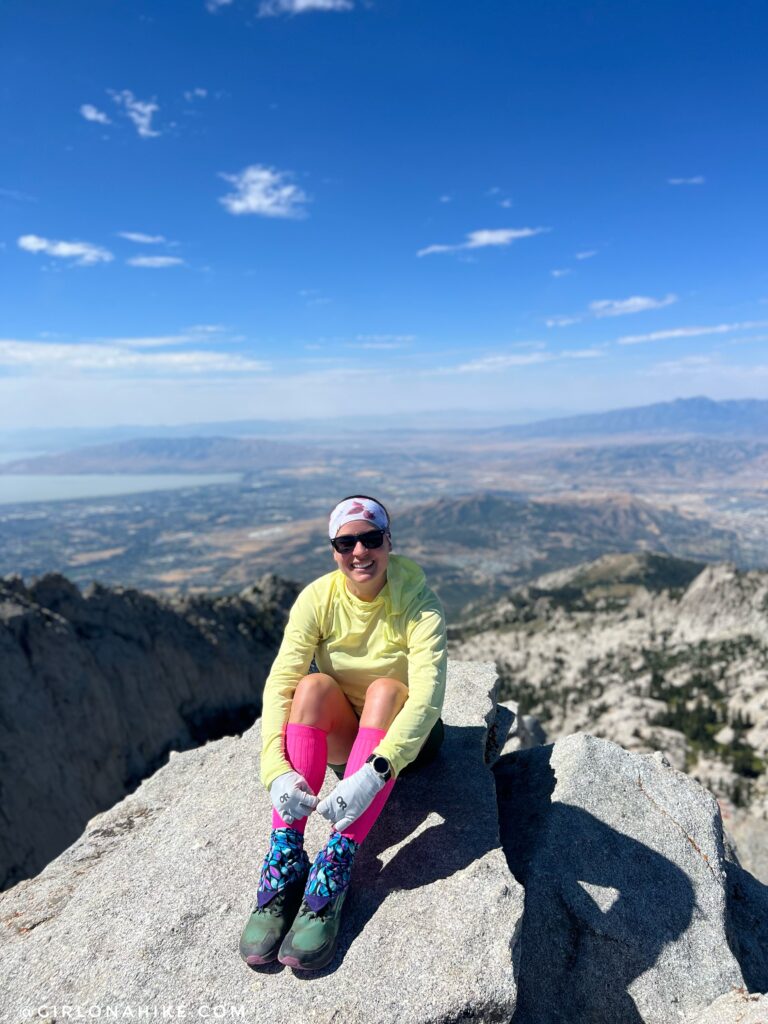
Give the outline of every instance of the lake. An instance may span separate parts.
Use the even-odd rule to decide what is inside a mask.
[[[237,483],[241,477],[241,473],[222,473],[218,474],[109,474],[47,475],[18,474],[0,475],[0,505],[106,497],[160,490],[168,490],[208,485]]]

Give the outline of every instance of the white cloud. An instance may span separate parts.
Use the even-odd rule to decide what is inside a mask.
[[[136,256],[138,257],[129,258],[126,262],[129,266],[145,268],[164,268],[178,266],[184,264],[184,260],[178,257],[166,256]]]
[[[704,176],[697,176],[686,178],[668,178],[667,180],[668,184],[675,186],[695,186],[704,184],[706,180]]]
[[[230,5],[232,2],[232,0],[206,0],[206,8],[210,13],[216,12],[219,8]]]
[[[598,300],[589,304],[590,312],[598,318],[632,314],[665,307],[677,302],[677,295],[669,294],[661,299],[643,296],[632,296],[623,300]]]
[[[553,269],[550,273],[554,278],[558,278],[566,276],[572,273],[572,270],[569,268],[560,268],[558,269]]]
[[[515,240],[534,236],[549,230],[548,228],[537,228],[503,229],[481,229],[469,233],[464,242],[450,245],[442,244],[434,244],[417,251],[417,257],[438,253],[446,253],[477,249],[490,246],[508,246]]]
[[[559,353],[560,357],[565,358],[584,359],[595,358],[604,355],[604,349],[597,347],[591,347],[593,348],[570,350],[565,350]]]
[[[139,232],[117,232],[118,236],[129,241],[139,244],[160,244],[166,242],[166,238],[161,235],[151,235]]]
[[[758,329],[768,326],[768,321],[748,321],[744,322],[729,323],[707,326],[689,326],[653,332],[647,334],[623,336],[618,339],[618,344],[625,345],[644,343],[671,339],[723,334],[745,330]]]
[[[549,328],[569,326],[580,322],[582,318],[575,316],[557,316],[549,318],[545,321],[545,325]]]
[[[161,133],[152,127],[152,119],[154,115],[160,108],[154,101],[139,101],[130,90],[123,90],[119,92],[110,91],[110,95],[116,104],[123,107],[127,116],[134,124],[140,137],[146,138],[159,137]]]
[[[503,208],[508,209],[513,206],[513,201],[509,198],[505,198],[499,201],[499,206]]]
[[[101,111],[92,104],[82,104],[79,111],[83,118],[88,121],[106,125],[112,123],[107,114]]]
[[[442,372],[455,373],[492,373],[513,367],[526,366],[551,361],[554,356],[544,352],[535,352],[528,354],[500,354],[483,357],[467,363],[460,364]]]
[[[277,16],[283,14],[298,14],[316,11],[347,11],[353,9],[354,5],[352,0],[262,0],[257,13],[262,17]]]
[[[73,260],[76,264],[85,266],[110,261],[114,258],[112,253],[102,247],[86,242],[73,242],[49,240],[33,234],[18,237],[17,244],[22,250],[36,254],[43,253],[53,257]]]
[[[446,204],[453,201],[453,197],[449,194],[444,194],[439,197],[439,202]]]
[[[221,173],[220,177],[235,186],[235,191],[219,198],[219,202],[233,215],[254,214],[270,217],[300,218],[306,215],[302,205],[309,201],[302,189],[288,181],[289,173],[261,165],[256,164],[247,167],[238,174]]]
[[[208,94],[208,90],[204,88],[196,87],[190,90],[186,90],[183,94],[186,101],[191,102],[197,99],[202,99],[206,98]]]
[[[219,340],[230,342],[237,340],[242,340],[227,334],[227,329],[219,325],[195,325],[177,334],[149,336],[98,338],[98,343],[120,348],[137,349],[147,349],[173,347],[188,344],[209,344],[214,340],[216,335],[221,336]]]
[[[589,259],[597,255],[597,250],[585,250],[576,253],[574,257],[578,260],[584,260]]]
[[[0,340],[0,366],[44,372],[50,376],[56,373],[85,371],[106,372],[169,372],[193,375],[209,373],[260,373],[269,369],[268,364],[242,356],[206,351],[151,353],[137,352],[125,345],[113,344],[60,344],[11,340]]]

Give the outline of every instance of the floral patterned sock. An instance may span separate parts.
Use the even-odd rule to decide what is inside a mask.
[[[264,907],[268,902],[288,885],[301,879],[306,873],[309,866],[309,861],[303,846],[304,835],[291,828],[272,829],[270,836],[270,848],[263,862],[257,893],[257,903],[259,908]]]
[[[319,851],[310,870],[305,890],[304,899],[312,911],[319,911],[333,899],[346,889],[349,883],[355,856],[359,844],[341,833],[333,831],[324,848]]]

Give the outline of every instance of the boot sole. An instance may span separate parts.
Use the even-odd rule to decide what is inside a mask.
[[[252,954],[245,957],[245,963],[250,967],[266,965],[273,962],[277,959],[277,952],[263,956]]]
[[[327,966],[332,961],[335,954],[335,946],[329,951],[329,955],[321,961],[308,965],[304,964],[297,958],[293,956],[288,956],[278,957],[279,962],[295,970],[308,971],[316,971],[321,970]]]

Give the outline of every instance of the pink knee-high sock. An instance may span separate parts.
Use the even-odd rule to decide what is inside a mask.
[[[351,839],[358,843],[362,842],[366,837],[381,813],[395,782],[393,777],[385,785],[362,815],[346,829],[341,834]],[[358,732],[348,759],[344,777],[348,777],[360,768],[376,747],[386,735],[386,731],[367,727],[361,727]]]
[[[322,729],[312,726],[289,722],[286,727],[285,738],[286,757],[293,769],[304,777],[316,796],[319,792],[325,776],[327,760],[327,733]],[[279,814],[273,808],[272,819],[272,828],[290,828],[302,834],[304,833],[308,818],[299,819],[289,825],[285,823]]]

